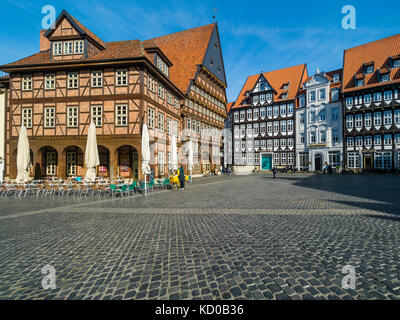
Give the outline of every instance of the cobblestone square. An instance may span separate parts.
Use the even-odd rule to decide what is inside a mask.
[[[337,175],[281,174],[276,181],[267,173],[249,176],[231,176],[198,178],[184,191],[156,191],[146,198],[139,195],[123,199],[90,197],[79,199],[71,197],[58,199],[14,198],[0,198],[0,299],[294,299],[400,299],[400,198],[399,175]],[[342,268],[347,265],[356,267],[356,289],[342,289]],[[56,289],[43,290],[42,285],[42,267],[52,265],[56,271]]]

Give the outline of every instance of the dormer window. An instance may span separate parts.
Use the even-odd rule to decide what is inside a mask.
[[[333,78],[333,82],[339,82],[339,78],[340,80],[339,75],[340,74],[334,74]]]
[[[390,77],[388,73],[386,74],[382,74],[381,78],[381,82],[385,82],[390,80]]]
[[[61,55],[62,55],[62,49],[63,43],[61,42],[54,42],[53,45],[53,54],[54,56]]]
[[[287,99],[287,96],[289,95],[285,94],[282,94],[282,99]]]
[[[393,61],[393,67],[396,68],[400,67],[400,59],[397,59]]]
[[[71,41],[65,41],[64,44],[64,55],[71,55],[73,52],[73,42]]]
[[[289,84],[287,83],[283,85],[283,90],[288,90],[289,88]]]
[[[156,62],[158,69],[164,73],[167,77],[169,74],[169,68],[168,66],[161,57],[157,55],[156,58]]]
[[[367,66],[366,67],[366,73],[369,74],[374,72],[374,68],[373,65],[369,65]]]
[[[364,86],[364,79],[357,79],[356,82],[356,87],[360,87]]]

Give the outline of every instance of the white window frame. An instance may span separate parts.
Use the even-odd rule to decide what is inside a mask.
[[[84,40],[75,40],[74,43],[74,54],[83,54],[84,52]]]
[[[68,106],[67,109],[67,127],[71,128],[75,128],[78,127],[78,107],[76,106]]]
[[[44,110],[44,128],[54,128],[55,126],[55,107],[45,107]]]
[[[71,89],[75,89],[78,88],[79,84],[78,79],[79,81],[79,77],[78,72],[69,72],[67,78],[67,88]]]
[[[55,74],[46,74],[45,77],[45,90],[54,90],[55,88]]]
[[[102,127],[103,119],[103,107],[100,105],[92,105],[91,108],[91,120],[95,125],[97,127]]]
[[[57,41],[58,42],[53,42],[53,56],[61,56],[63,51],[63,42]]]
[[[92,71],[91,74],[91,87],[94,88],[101,88],[103,85],[103,71],[98,70],[96,71]]]
[[[22,108],[22,124],[27,128],[32,128],[32,118],[33,109],[31,108]]]
[[[120,127],[124,127],[128,125],[128,105],[126,104],[117,104],[115,108],[116,108],[115,112],[116,118],[115,120],[116,126]]]
[[[153,108],[149,107],[148,108],[148,126],[150,129],[154,129],[155,125],[155,110]]]
[[[124,86],[128,85],[128,70],[126,69],[118,69],[115,71],[116,81],[116,86]]]
[[[33,88],[33,82],[32,75],[30,74],[26,74],[22,76],[22,91],[31,91]]]

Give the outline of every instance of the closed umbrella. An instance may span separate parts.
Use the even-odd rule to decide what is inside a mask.
[[[170,148],[171,160],[170,165],[170,169],[173,169],[171,170],[176,171],[178,168],[178,160],[177,147],[177,143],[175,134],[174,133],[171,137]]]
[[[91,123],[88,133],[85,154],[85,162],[87,170],[86,173],[85,180],[90,182],[94,182],[96,178],[97,174],[97,168],[100,164],[99,157],[96,135],[96,127],[94,123]]]
[[[18,172],[17,179],[16,179],[18,183],[22,183],[27,182],[29,178],[30,156],[30,150],[28,137],[26,128],[23,124],[20,129],[18,144],[17,155],[17,166]]]
[[[146,175],[148,175],[151,173],[150,164],[149,166],[150,158],[150,154],[149,137],[149,133],[148,129],[147,124],[143,124],[142,135],[142,173],[144,174],[145,178],[145,186],[144,190],[146,196],[147,183],[146,179]]]

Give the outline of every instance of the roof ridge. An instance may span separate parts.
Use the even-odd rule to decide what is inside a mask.
[[[176,34],[181,33],[183,33],[196,30],[197,29],[208,27],[212,25],[214,26],[217,24],[215,23],[211,23],[213,24],[209,24],[201,26],[195,27],[188,29],[183,30],[170,33],[165,35],[159,36],[142,41],[144,42],[148,42],[155,39],[162,38]]]
[[[274,72],[281,71],[293,68],[303,66],[307,64],[305,63],[301,63],[303,64],[300,64],[284,68],[278,69],[267,71],[260,73],[254,74],[247,77],[251,78],[249,77],[259,76],[260,74],[264,75],[268,73]]]
[[[390,39],[391,38],[393,38],[397,36],[400,37],[400,33],[398,33],[396,34],[382,38],[368,42],[363,44],[346,49],[343,50],[346,51],[347,51],[355,49],[369,45],[374,43],[377,42]]]

